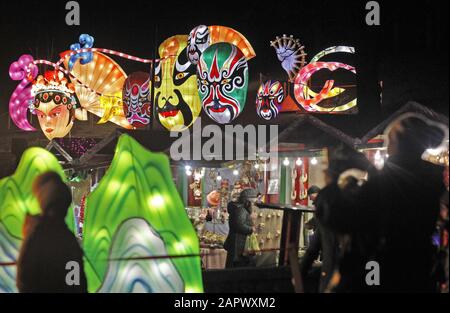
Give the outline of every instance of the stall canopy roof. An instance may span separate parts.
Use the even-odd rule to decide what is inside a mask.
[[[393,122],[397,118],[406,113],[416,113],[421,114],[428,118],[432,120],[443,124],[448,127],[449,123],[449,119],[444,115],[440,114],[425,106],[413,101],[410,101],[403,106],[392,114],[386,118],[380,123],[365,134],[361,139],[361,143],[367,143],[372,139],[382,134],[389,124]]]

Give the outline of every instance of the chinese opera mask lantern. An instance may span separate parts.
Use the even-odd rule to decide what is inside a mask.
[[[230,123],[240,114],[244,107],[247,95],[248,83],[248,68],[247,61],[243,53],[235,46],[229,43],[219,43],[209,46],[203,53],[197,66],[197,70],[199,93],[204,111],[215,121],[222,124]]]
[[[77,103],[74,96],[75,92],[74,86],[68,82],[63,73],[58,71],[49,71],[45,73],[45,77],[41,75],[37,77],[36,81],[33,83],[32,92],[34,99],[30,106],[31,112],[37,115],[41,127],[46,137],[50,140],[54,138],[61,138],[67,135],[72,128],[75,117],[75,109]]]
[[[201,25],[194,28],[190,33],[188,39],[187,56],[189,60],[192,64],[197,65],[197,64],[202,53],[209,47],[210,43],[210,32],[208,27],[204,25]]]
[[[161,61],[157,63],[155,70],[155,99],[157,118],[162,126],[171,131],[181,131],[186,129],[193,124],[199,115],[201,110],[200,100],[197,89],[197,83],[195,65],[191,64],[187,57],[187,35],[177,35],[167,39],[160,45],[159,50]]]
[[[282,84],[278,81],[273,81],[269,80],[261,84],[257,92],[256,102],[256,106],[257,114],[262,118],[266,120],[270,120],[275,119],[278,115],[281,108],[282,103],[284,99],[284,90]]]
[[[141,128],[149,124],[151,120],[152,109],[150,98],[150,74],[143,72],[136,72],[128,76],[124,84],[122,93],[123,101],[123,109],[128,122],[134,127]]]

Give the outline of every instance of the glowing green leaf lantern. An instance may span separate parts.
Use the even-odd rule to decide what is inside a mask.
[[[48,171],[53,171],[58,173],[65,182],[66,179],[63,170],[55,156],[46,150],[38,147],[33,147],[25,151],[21,159],[16,171],[12,176],[4,178],[0,180],[0,263],[12,263],[17,261],[19,250],[22,240],[22,230],[25,217],[27,213],[34,215],[40,213],[40,208],[35,198],[32,194],[32,183],[37,176]],[[16,267],[13,265],[9,266],[0,266],[0,293],[5,292],[16,292]],[[74,229],[74,223],[72,210],[70,209],[66,219],[70,229]]]
[[[86,258],[85,267],[90,292],[203,292],[200,257],[188,255],[199,254],[199,242],[194,229],[188,218],[182,201],[173,182],[167,155],[149,152],[132,138],[124,134],[119,139],[111,166],[96,188],[86,199],[86,212],[83,237],[83,246]],[[146,259],[147,256],[169,256],[186,256],[185,257]]]

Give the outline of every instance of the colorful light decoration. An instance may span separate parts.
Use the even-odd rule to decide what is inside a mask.
[[[97,143],[96,139],[90,138],[69,138],[71,139],[63,138],[58,138],[60,139],[55,139],[56,142],[73,157],[77,158],[81,156],[96,145]]]
[[[103,95],[99,97],[99,101],[100,107],[103,112],[101,119],[96,124],[103,124],[113,119],[118,116],[124,116],[124,111],[122,99],[122,92],[118,92],[112,96]]]
[[[281,109],[282,103],[284,99],[284,90],[282,84],[278,81],[273,81],[269,80],[261,84],[257,91],[256,102],[256,110],[258,115],[262,118],[266,120],[271,120],[275,119],[278,115]]]
[[[330,71],[334,71],[340,68],[348,70],[355,74],[356,74],[356,69],[352,66],[338,62],[318,62],[322,57],[329,54],[338,52],[351,53],[355,52],[353,47],[340,46],[336,46],[325,49],[312,58],[311,62],[300,70],[295,79],[294,92],[295,99],[302,108],[309,112],[336,113],[347,111],[357,106],[357,100],[356,98],[342,105],[331,107],[322,107],[320,104],[321,101],[334,97],[344,92],[345,88],[333,88],[334,84],[334,80],[327,80],[319,93],[313,92],[308,86],[308,82],[313,74],[322,69],[326,69]]]
[[[237,47],[244,55],[247,60],[249,60],[256,56],[255,52],[249,41],[239,32],[229,27],[216,25],[214,26],[209,26],[210,37],[211,43],[209,44],[224,43],[229,43]]]
[[[288,37],[284,34],[281,38],[277,36],[275,40],[270,42],[270,45],[275,49],[278,59],[281,63],[282,67],[287,73],[289,77],[289,81],[292,82],[301,68],[306,64],[306,54],[304,50],[305,47],[301,44],[299,40],[294,38],[292,35]]]
[[[129,123],[125,117],[122,106],[118,105],[118,103],[113,101],[110,106],[106,101],[101,102],[99,97],[116,97],[121,101],[121,96],[122,88],[127,77],[124,71],[117,63],[107,56],[98,52],[93,52],[93,56],[92,61],[84,65],[80,62],[75,63],[70,73],[72,81],[75,85],[76,95],[80,102],[81,106],[89,112],[102,118],[101,123],[106,120],[114,123],[124,128],[130,129],[133,128]],[[63,64],[68,67],[69,58],[66,56],[71,52],[65,52],[60,55],[64,59]],[[110,115],[108,119],[104,117],[112,112],[108,110],[114,105],[119,107],[115,110],[114,115]],[[84,82],[89,88],[85,88],[85,86],[75,83],[78,81]]]
[[[36,215],[40,213],[40,209],[36,199],[32,194],[32,183],[37,176],[48,171],[53,171],[59,174],[64,181],[66,180],[63,170],[55,156],[46,150],[38,147],[34,147],[26,150],[22,156],[16,171],[13,175],[0,180],[0,263],[13,263],[17,261],[20,246],[23,238],[22,230],[26,214]],[[16,283],[16,268],[14,264],[10,266],[0,266],[0,293],[5,292],[17,292]],[[73,230],[75,226],[74,218],[71,208],[66,218],[69,228]]]
[[[197,80],[195,74],[195,66],[187,59],[187,35],[176,35],[165,40],[159,47],[159,53],[162,60],[155,66],[155,88],[154,86],[155,97],[154,101],[158,120],[162,126],[171,131],[181,131],[193,124],[199,115],[201,110],[200,99],[197,90]]]
[[[222,124],[230,123],[241,113],[245,105],[247,95],[248,83],[248,68],[247,61],[244,55],[237,46],[229,43],[219,43],[209,46],[203,53],[197,66],[197,74],[199,83],[198,90],[202,103],[203,109],[211,119]]]
[[[79,38],[79,42],[70,46],[71,50],[61,54],[61,58],[55,63],[47,60],[35,60],[29,55],[24,55],[10,66],[10,79],[21,81],[10,98],[9,107],[11,119],[21,129],[27,131],[34,131],[35,129],[27,119],[27,111],[29,107],[29,102],[33,100],[31,93],[31,83],[38,75],[37,65],[46,65],[62,72],[73,81],[76,87],[76,94],[81,103],[81,107],[75,114],[78,119],[86,120],[88,111],[100,117],[99,124],[109,121],[117,124],[122,127],[129,129],[133,128],[126,119],[122,107],[116,108],[120,101],[112,99],[115,98],[121,99],[121,89],[126,76],[122,69],[113,61],[104,54],[108,54],[146,64],[163,61],[166,59],[153,60],[141,58],[110,49],[100,48],[93,48],[94,38],[87,34],[82,34]],[[108,69],[112,72],[111,76],[104,76]],[[173,57],[168,55],[164,58]],[[65,66],[68,70],[60,66]]]
[[[29,103],[34,97],[31,93],[31,83],[38,75],[38,67],[33,63],[34,59],[31,55],[22,55],[19,59],[11,64],[9,70],[9,74],[12,80],[21,81],[14,91],[9,102],[9,113],[12,120],[16,126],[25,131],[34,131],[36,130],[29,122],[27,118],[27,114]]]
[[[330,54],[335,53],[348,53],[353,54],[356,52],[355,51],[354,47],[344,46],[332,46],[321,51],[314,56],[309,63],[313,63],[318,61],[323,57]]]
[[[10,99],[10,114],[13,121],[19,128],[30,131],[35,130],[27,119],[28,102],[32,100],[29,85],[36,77],[38,73],[37,65],[46,65],[60,71],[70,78],[75,86],[76,97],[81,107],[77,109],[74,115],[76,119],[87,120],[87,111],[100,117],[100,124],[109,121],[128,129],[141,127],[141,122],[135,121],[136,115],[132,119],[132,126],[125,117],[124,110],[119,108],[123,83],[127,77],[119,65],[109,58],[107,54],[146,64],[153,63],[156,67],[156,76],[155,89],[165,90],[159,95],[170,97],[169,93],[179,93],[179,103],[174,104],[161,98],[160,107],[156,106],[157,118],[166,129],[173,130],[183,130],[189,127],[199,115],[201,109],[195,78],[190,79],[196,71],[194,59],[190,56],[186,41],[187,37],[175,36],[166,40],[160,50],[161,58],[154,60],[141,58],[110,49],[100,48],[93,48],[94,38],[86,33],[79,36],[79,42],[71,45],[70,50],[62,53],[60,59],[56,63],[46,60],[34,60],[31,56],[27,55],[10,66],[10,77],[15,80],[22,80]],[[227,42],[237,46],[248,60],[255,56],[255,52],[246,38],[234,29],[223,26],[208,26],[201,25],[195,29],[191,35],[190,48],[199,48],[199,53],[212,44]],[[205,37],[202,42],[198,41],[200,33],[204,33]]]
[[[188,44],[187,55],[189,60],[192,64],[197,65],[201,55],[210,45],[218,43],[225,42],[235,45],[239,48],[248,60],[256,56],[252,46],[246,38],[239,32],[231,28],[217,25],[213,26],[199,25],[190,32],[188,39]]]
[[[93,53],[89,51],[90,52],[83,52],[73,55],[69,58],[68,67],[69,71],[71,71],[72,70],[74,65],[77,60],[80,60],[80,64],[84,65],[92,61],[93,57]],[[83,48],[84,49],[92,48],[94,43],[94,38],[91,36],[87,34],[81,34],[79,38],[79,43],[72,44],[70,47],[70,50],[75,51],[79,50]]]
[[[131,292],[135,291],[154,292],[203,292],[200,260],[200,256],[191,256],[172,258],[160,258],[149,260],[128,259],[132,257],[199,255],[199,241],[193,227],[190,222],[172,179],[168,157],[163,154],[157,154],[149,152],[128,135],[122,135],[119,139],[114,157],[109,169],[96,188],[87,198],[83,238],[83,247],[86,257],[85,268],[90,292]]]
[[[149,124],[151,120],[152,108],[150,98],[150,74],[143,72],[137,72],[130,75],[125,81],[122,92],[123,102],[123,109],[128,122],[134,127],[141,128]]]

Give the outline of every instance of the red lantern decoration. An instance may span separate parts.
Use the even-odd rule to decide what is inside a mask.
[[[137,128],[142,128],[149,124],[151,120],[152,108],[150,90],[150,77],[149,73],[141,72],[134,72],[125,81],[122,94],[124,112],[128,122],[133,126]]]

